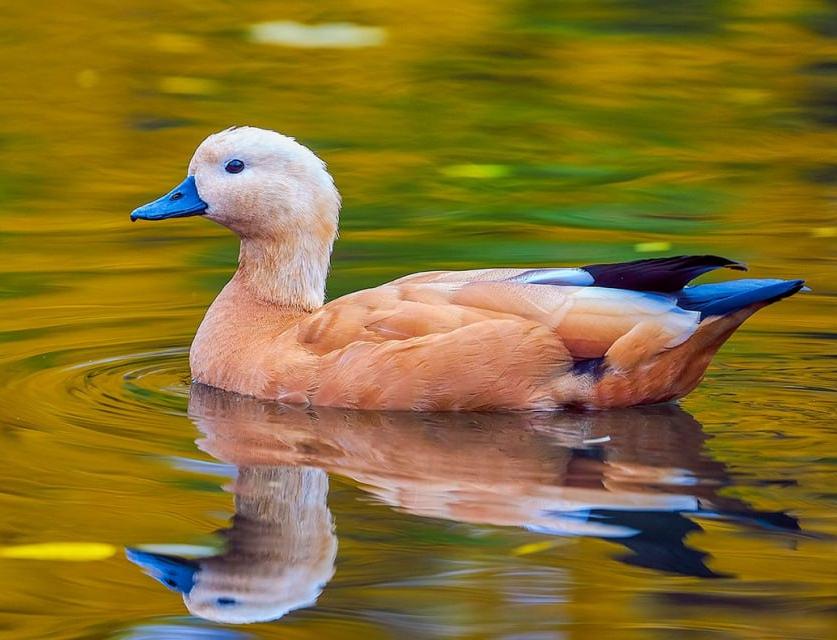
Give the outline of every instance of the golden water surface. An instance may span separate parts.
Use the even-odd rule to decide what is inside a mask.
[[[502,0],[289,2],[34,0],[0,3],[0,523],[0,632],[3,638],[493,638],[537,640],[564,638],[833,638],[835,633],[834,470],[835,245],[837,238],[837,13],[832,2]],[[181,181],[192,149],[209,133],[233,124],[255,124],[294,135],[326,159],[346,202],[328,292],[332,297],[418,270],[506,265],[566,265],[708,251],[748,262],[754,277],[805,277],[813,290],[759,312],[720,352],[701,387],[678,406],[599,414],[438,416],[284,409],[189,386],[187,347],[205,308],[235,267],[237,244],[225,231],[200,218],[131,226],[127,213]]]

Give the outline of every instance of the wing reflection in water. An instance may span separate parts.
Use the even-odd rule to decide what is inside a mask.
[[[189,414],[203,434],[197,445],[219,460],[237,466],[238,474],[233,486],[236,514],[224,534],[227,547],[222,555],[196,560],[129,549],[128,557],[154,577],[182,594],[191,613],[213,621],[240,623],[277,619],[293,609],[312,605],[333,573],[338,541],[327,502],[328,472],[352,479],[384,503],[410,514],[474,524],[521,527],[544,534],[604,538],[630,550],[618,558],[629,564],[695,577],[719,577],[705,564],[706,554],[685,544],[687,534],[701,528],[692,517],[730,520],[746,526],[797,531],[797,520],[782,513],[755,511],[742,501],[717,495],[728,479],[724,465],[707,457],[702,447],[707,436],[693,417],[673,404],[606,412],[584,413],[443,414],[362,412],[323,408],[292,408],[249,399],[195,384],[190,395]]]

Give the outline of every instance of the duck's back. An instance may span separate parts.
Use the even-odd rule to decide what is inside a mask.
[[[286,328],[254,362],[264,379],[249,394],[289,402],[368,409],[435,410],[549,410],[567,406],[604,408],[664,401],[685,395],[699,382],[713,354],[735,328],[761,306],[800,289],[802,282],[741,280],[721,284],[683,288],[690,279],[717,266],[741,266],[711,255],[568,269],[502,269],[418,274],[335,300]]]

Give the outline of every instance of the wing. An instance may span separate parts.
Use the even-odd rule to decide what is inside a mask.
[[[356,342],[378,344],[390,341],[404,341],[459,331],[491,321],[503,321],[546,329],[574,361],[603,357],[620,339],[629,334],[640,334],[650,352],[677,345],[690,336],[697,326],[700,313],[679,308],[675,297],[659,294],[593,287],[531,284],[514,279],[457,281],[455,275],[439,274],[425,279],[403,280],[346,296],[328,304],[298,325],[297,340],[318,356],[345,348]]]
[[[720,305],[712,304],[720,294],[731,295],[727,290],[711,286],[683,289],[693,278],[719,268],[746,270],[744,264],[714,255],[700,255],[638,260],[624,263],[596,264],[573,268],[515,269],[511,268],[429,272],[410,275],[393,282],[393,286],[448,285],[457,287],[463,292],[450,300],[458,305],[465,299],[470,307],[516,314],[543,323],[557,334],[577,362],[608,356],[610,365],[626,367],[665,348],[676,346],[692,335],[700,319]],[[723,309],[734,310],[735,304],[726,304]],[[761,287],[761,282],[752,281],[755,288]],[[542,309],[535,313],[532,303]],[[616,342],[630,333],[629,338]]]

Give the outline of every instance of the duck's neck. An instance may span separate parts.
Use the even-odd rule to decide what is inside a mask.
[[[290,238],[281,240],[261,238],[242,238],[239,259],[239,265],[233,280],[259,301],[297,312],[310,312],[323,305],[326,279],[330,260],[331,243],[318,242],[317,238],[301,239]]]

